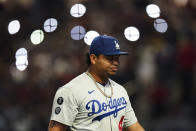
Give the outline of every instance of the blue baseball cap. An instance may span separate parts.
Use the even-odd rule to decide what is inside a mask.
[[[107,55],[126,55],[129,53],[127,52],[121,52],[120,50],[119,41],[115,38],[111,36],[104,35],[100,35],[100,36],[95,37],[92,42],[90,46],[90,50],[89,53],[92,54],[96,54],[96,55],[100,54]]]

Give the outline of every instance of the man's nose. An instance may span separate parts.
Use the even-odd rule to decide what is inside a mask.
[[[119,64],[119,59],[114,59],[113,62],[113,64],[118,66],[120,63]]]

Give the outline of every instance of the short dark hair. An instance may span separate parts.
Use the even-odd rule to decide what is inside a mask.
[[[87,67],[90,67],[91,63],[90,56],[89,52],[87,53],[86,54],[86,61]],[[94,54],[96,55],[94,56],[100,56],[98,55]]]
[[[90,55],[89,53],[88,53],[86,53],[86,62],[88,68],[91,64]]]

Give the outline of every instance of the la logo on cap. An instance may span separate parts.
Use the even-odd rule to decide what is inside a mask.
[[[114,41],[115,45],[116,45],[116,49],[120,49],[120,47],[118,43],[116,42],[118,41]]]

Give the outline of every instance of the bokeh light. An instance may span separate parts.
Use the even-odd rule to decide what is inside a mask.
[[[21,48],[17,50],[15,54],[16,61],[15,65],[16,63],[16,68],[21,71],[25,70],[27,68],[28,64],[28,58],[27,60],[28,56],[27,54],[28,54],[26,49],[25,48]]]
[[[85,14],[86,10],[86,7],[82,4],[76,4],[72,6],[70,10],[70,12],[71,16],[76,17],[76,18],[81,17]]]
[[[23,71],[27,68],[28,64],[28,60],[23,57],[18,57],[16,60],[16,66],[18,70]]]
[[[99,33],[95,31],[91,30],[92,31],[89,31],[85,34],[84,39],[84,41],[87,45],[91,45],[92,40],[96,37],[99,36]]]
[[[159,6],[158,6],[154,4],[151,4],[146,7],[146,11],[149,17],[154,18],[158,18],[160,15],[160,11],[161,13]]]
[[[157,32],[164,33],[167,31],[168,27],[168,26],[167,22],[163,19],[156,19],[154,22],[154,27]]]
[[[20,29],[20,22],[18,20],[14,20],[10,22],[8,26],[8,30],[9,34],[11,34],[12,35],[17,33]]]
[[[78,40],[83,39],[83,38],[86,33],[86,31],[84,27],[82,26],[74,26],[71,30],[70,35],[71,33],[71,38],[74,40]]]
[[[27,50],[25,48],[21,48],[17,50],[15,54],[15,58],[18,59],[19,57],[23,57],[27,59],[28,55]]]
[[[33,31],[30,38],[32,43],[35,45],[39,44],[43,41],[44,37],[44,34],[42,30],[37,30]]]
[[[44,31],[47,32],[51,32],[55,31],[58,25],[58,23],[56,19],[54,18],[51,18],[47,19],[44,23]]]
[[[127,40],[131,41],[135,41],[139,39],[140,35],[139,31],[136,27],[130,26],[132,27],[127,27],[124,31],[124,35]]]

